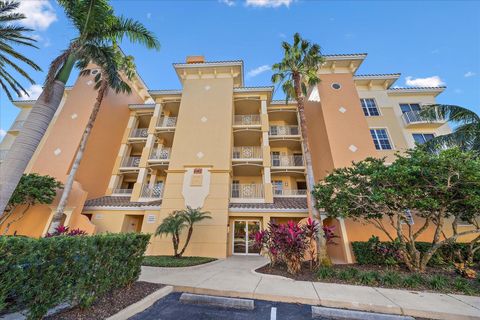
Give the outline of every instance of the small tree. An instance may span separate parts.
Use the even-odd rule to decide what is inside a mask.
[[[325,209],[330,217],[350,218],[371,224],[380,230],[392,241],[398,241],[402,260],[411,271],[424,271],[428,262],[436,251],[444,245],[454,242],[461,236],[480,233],[478,222],[466,231],[458,232],[458,225],[461,220],[478,221],[480,212],[480,162],[474,153],[452,149],[433,154],[419,148],[407,151],[405,155],[398,155],[394,163],[387,167],[382,159],[369,158],[361,162],[353,163],[351,167],[336,169],[315,187],[314,195],[317,200],[317,207]],[[418,251],[415,241],[428,230],[434,230],[430,248],[424,252]],[[413,215],[424,219],[420,226],[414,225]],[[447,224],[451,224],[452,232],[447,235],[445,231]]]
[[[187,207],[187,209],[173,212],[167,216],[157,228],[155,234],[160,236],[165,235],[172,235],[172,240],[174,252],[174,256],[180,258],[184,253],[190,241],[191,237],[193,233],[193,225],[205,219],[211,219],[208,212],[202,212],[200,208],[194,209]],[[180,235],[183,229],[188,228],[188,232],[186,240],[183,248],[179,251],[180,239]]]
[[[24,174],[21,179],[8,203],[6,210],[0,217],[0,227],[4,225],[13,214],[16,208],[23,205],[22,211],[18,213],[15,219],[11,220],[7,223],[2,235],[6,235],[11,225],[17,222],[24,217],[25,213],[33,206],[37,204],[51,204],[55,198],[57,189],[62,187],[62,184],[54,178],[50,176],[44,176],[34,173],[32,174]]]

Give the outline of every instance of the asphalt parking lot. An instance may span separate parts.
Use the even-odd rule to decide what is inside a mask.
[[[283,303],[255,300],[255,310],[244,310],[232,309],[201,305],[183,303],[179,301],[181,293],[172,293],[158,301],[148,309],[130,318],[133,320],[174,320],[222,319],[243,320],[269,319],[274,320],[312,319],[312,315],[311,306],[307,305]]]

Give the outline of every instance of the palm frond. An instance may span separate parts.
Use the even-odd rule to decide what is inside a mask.
[[[440,117],[452,122],[471,123],[480,123],[480,117],[473,111],[463,107],[455,105],[441,104],[433,104],[431,105],[427,105],[422,107],[421,116],[434,120]]]
[[[110,28],[104,31],[105,35],[115,40],[120,41],[126,36],[130,42],[135,43],[139,43],[144,45],[150,49],[160,49],[160,44],[155,35],[151,32],[141,23],[132,19],[120,17],[110,27]]]

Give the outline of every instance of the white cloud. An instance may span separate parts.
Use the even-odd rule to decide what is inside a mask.
[[[44,30],[48,28],[51,24],[57,20],[57,17],[52,5],[48,0],[22,0],[17,11],[22,13],[27,17],[19,22],[28,27],[39,30]]]
[[[424,78],[412,78],[411,76],[407,76],[409,77],[406,77],[406,85],[409,86],[430,87],[436,87],[445,85],[445,83],[439,76],[435,76]]]
[[[285,5],[283,6],[289,7],[289,5],[294,1],[292,0],[246,0],[246,4],[247,6],[258,7],[270,7],[274,8],[279,7]]]
[[[29,95],[22,95],[20,98],[20,100],[35,100],[39,97],[43,90],[43,88],[42,86],[37,84],[33,84],[27,89],[25,90],[27,91]]]
[[[251,78],[256,76],[260,74],[270,70],[272,68],[268,65],[263,65],[256,68],[249,71],[248,70],[247,77]]]
[[[234,0],[219,0],[219,2],[228,5],[226,6],[230,6],[230,7],[235,5],[236,4]]]
[[[0,128],[0,138],[3,138],[6,134],[6,130]]]
[[[469,71],[465,73],[464,76],[465,77],[471,77],[476,75],[476,73],[471,71]]]

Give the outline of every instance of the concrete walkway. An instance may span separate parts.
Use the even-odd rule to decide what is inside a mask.
[[[142,272],[139,280],[143,281],[173,285],[176,291],[215,295],[307,304],[391,314],[400,314],[430,319],[450,319],[454,320],[469,319],[480,319],[480,297],[399,290],[304,281],[297,281],[277,276],[256,273],[254,270],[267,263],[267,259],[259,256],[233,256],[225,260],[221,260],[199,266],[184,268],[170,268],[142,267]]]

